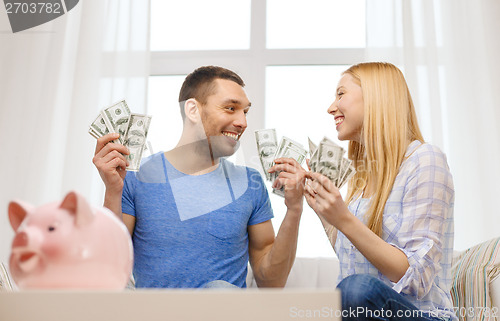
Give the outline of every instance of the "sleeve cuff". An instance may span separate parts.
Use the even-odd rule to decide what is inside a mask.
[[[428,266],[424,269],[423,261],[432,247],[433,242],[429,240],[415,251],[409,251],[398,246],[392,243],[389,243],[403,252],[406,256],[408,260],[409,266],[405,273],[397,283],[393,283],[393,290],[401,294],[401,292],[421,298],[427,294],[430,288],[426,288],[425,284],[432,284],[424,279],[433,278],[435,268]],[[432,276],[427,274],[432,273]]]

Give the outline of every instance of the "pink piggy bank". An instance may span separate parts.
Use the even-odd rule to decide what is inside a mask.
[[[83,197],[74,192],[70,192],[62,202],[51,203],[37,208],[13,200],[9,205],[8,213],[11,225],[16,233],[12,245],[10,260],[10,269],[12,277],[20,289],[62,288],[83,289],[123,289],[127,284],[132,269],[133,255],[131,238],[124,224],[109,209],[91,207]]]

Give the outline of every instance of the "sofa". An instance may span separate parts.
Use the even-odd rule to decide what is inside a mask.
[[[464,251],[454,253],[452,272],[453,280],[451,292],[454,305],[460,320],[497,320],[499,315],[500,301],[500,238],[496,238],[472,247]],[[298,257],[295,261],[286,284],[285,288],[333,289],[336,285],[339,272],[339,261],[335,258],[304,258]],[[16,288],[10,277],[6,264],[0,263],[0,291],[15,291]],[[249,288],[257,288],[250,265],[246,281]],[[472,308],[474,318],[468,317]],[[488,315],[494,315],[494,318],[488,318]]]
[[[500,320],[500,238],[496,238],[472,247],[464,251],[455,251],[453,260],[452,273],[453,279],[451,293],[456,313],[460,320]],[[285,288],[335,288],[339,271],[339,263],[337,258],[304,258],[298,257],[295,261],[286,284]],[[250,267],[247,277],[247,286],[251,288],[257,287]],[[489,318],[492,314],[493,318]]]

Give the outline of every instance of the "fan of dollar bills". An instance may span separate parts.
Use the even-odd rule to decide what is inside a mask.
[[[311,158],[308,165],[311,167],[311,171],[320,173],[328,177],[335,185],[340,190],[345,184],[355,173],[354,165],[352,167],[352,161],[345,157],[344,158],[345,151],[342,147],[326,137],[325,137],[320,141],[318,148],[308,137]]]
[[[351,163],[352,161],[344,157],[345,151],[342,147],[325,137],[317,147],[309,138],[309,153],[311,157],[309,164],[312,172],[318,172],[326,176],[340,189],[354,175],[355,170]],[[277,137],[275,129],[263,129],[255,131],[256,141],[261,164],[267,179],[272,182],[278,177],[279,172],[268,173],[268,169],[274,165],[274,160],[283,157],[293,158],[301,165],[307,156],[307,150],[300,144],[287,137],[282,137],[280,144],[277,143]],[[284,197],[284,187],[278,190],[273,188],[273,193]]]
[[[144,150],[146,149],[146,140],[151,120],[151,116],[147,115],[131,113],[124,99],[108,107],[103,109],[91,125],[88,132],[96,139],[110,133],[119,133],[120,137],[113,142],[122,144],[128,148],[131,153],[126,157],[130,164],[125,170],[132,171],[138,171]]]
[[[295,159],[299,164],[303,163],[307,155],[307,150],[300,144],[287,137],[283,136],[278,146],[276,133],[275,129],[263,129],[255,131],[256,141],[259,155],[262,166],[267,179],[272,182],[278,177],[279,172],[269,173],[268,169],[272,167],[275,159],[284,157]],[[273,188],[273,193],[284,197],[284,186],[280,189]]]

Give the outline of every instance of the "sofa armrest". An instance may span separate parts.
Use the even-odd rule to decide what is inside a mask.
[[[492,308],[496,308],[497,314],[498,317],[500,312],[499,310],[500,308],[500,275],[497,276],[497,277],[493,279],[490,283],[490,294],[492,302]]]
[[[325,288],[334,289],[336,286],[340,267],[339,266],[339,262],[337,258],[318,257],[316,258],[296,258],[286,284],[284,288]]]
[[[0,262],[0,292],[4,292],[2,291],[8,292],[16,290],[16,287],[14,283],[11,278],[8,268],[8,266],[2,262]]]

